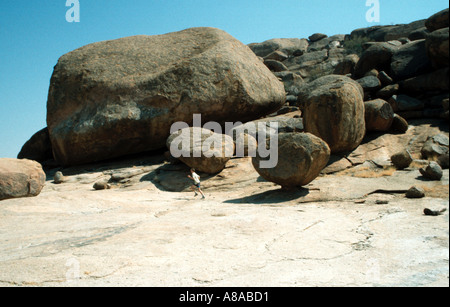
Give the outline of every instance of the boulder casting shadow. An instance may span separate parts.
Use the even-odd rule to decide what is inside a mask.
[[[307,188],[295,188],[291,190],[287,191],[281,188],[280,189],[272,190],[248,196],[224,201],[224,203],[229,203],[238,204],[242,203],[255,204],[279,204],[301,198],[305,197],[310,194],[310,190]]]

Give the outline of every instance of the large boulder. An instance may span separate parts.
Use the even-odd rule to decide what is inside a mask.
[[[13,198],[30,197],[39,195],[45,184],[46,176],[40,164],[35,161],[24,159],[20,159],[0,158],[0,200]]]
[[[398,108],[398,111],[415,111],[424,109],[425,104],[421,101],[415,98],[411,97],[407,95],[396,95],[396,96],[392,98],[395,99],[397,108]]]
[[[267,168],[261,167],[261,161],[267,160],[259,156],[259,151],[252,161],[257,172],[265,179],[278,184],[285,188],[297,187],[306,185],[316,178],[327,164],[330,157],[330,150],[327,144],[319,138],[309,133],[280,133],[278,137],[278,147],[274,149],[278,151],[278,162],[276,166]],[[268,140],[266,146],[270,146]]]
[[[424,39],[411,42],[402,46],[396,51],[392,57],[391,66],[391,71],[390,76],[397,80],[401,80],[409,78],[421,73],[429,71],[431,67],[431,63],[427,55],[426,42]]]
[[[41,163],[51,159],[53,159],[52,148],[49,135],[48,129],[44,128],[33,135],[23,146],[17,157],[19,159],[25,159],[34,160]]]
[[[426,27],[422,27],[420,28],[415,30],[410,33],[408,37],[409,40],[412,41],[423,39],[425,39],[430,32]]]
[[[298,101],[303,113],[303,123],[305,128],[305,132],[311,133],[323,139],[329,146],[332,152],[335,153],[353,150],[360,144],[366,132],[365,125],[365,110],[363,98],[364,94],[360,85],[350,78],[343,76],[330,75],[318,79],[302,87],[302,91],[298,97]]]
[[[414,93],[430,92],[437,91],[449,91],[449,68],[447,67],[432,72],[416,76],[399,82],[400,88],[403,92]]]
[[[396,45],[389,43],[377,43],[373,44],[363,52],[355,68],[354,73],[354,78],[359,78],[363,77],[366,73],[373,69],[377,69],[380,71],[388,71],[391,63],[392,57],[399,47]]]
[[[436,30],[444,28],[449,27],[449,9],[447,8],[433,15],[426,20],[425,25],[430,32],[432,32]]]
[[[298,87],[305,82],[304,81],[303,79],[299,74],[288,71],[284,71],[282,72],[276,72],[274,73],[283,83],[287,95],[292,95],[297,96],[298,94]]]
[[[449,27],[437,30],[428,35],[426,39],[426,46],[429,58],[430,58],[434,68],[441,68],[449,65]]]
[[[285,61],[284,62],[284,63],[290,70],[295,71],[300,71],[307,68],[318,64],[324,61],[328,58],[328,52],[325,50],[318,50],[320,51],[315,51],[306,53],[300,56],[293,57]]]
[[[182,129],[172,134],[167,140],[166,145],[173,157],[177,158],[190,167],[204,173],[213,174],[218,173],[224,169],[226,164],[234,154],[235,149],[235,145],[232,137],[211,131],[212,130],[196,127]]]
[[[55,67],[51,81],[47,106],[47,122],[55,159],[64,165],[81,164],[164,147],[171,126],[174,122],[181,121],[191,124],[195,113],[201,114],[204,121],[225,122],[239,120],[243,121],[255,119],[275,111],[285,103],[285,92],[282,84],[255,55],[248,47],[221,30],[212,28],[193,28],[178,32],[155,36],[137,36],[96,43],[80,48],[61,57]]]

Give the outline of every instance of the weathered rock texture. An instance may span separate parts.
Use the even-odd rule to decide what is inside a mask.
[[[366,132],[365,125],[365,109],[363,100],[362,89],[358,83],[347,77],[330,75],[313,81],[303,88],[303,92],[299,96],[298,100],[303,111],[305,131],[313,134],[324,140],[329,146],[333,153],[353,150],[360,144]]]
[[[266,159],[261,158],[258,151],[257,155],[252,161],[257,172],[265,179],[278,184],[286,188],[299,186],[303,186],[311,182],[317,177],[328,162],[330,157],[330,150],[327,144],[319,138],[309,133],[282,133],[279,135],[278,158],[278,162],[276,166],[272,168],[262,168],[260,162]],[[267,148],[270,145],[268,141]]]
[[[55,159],[64,165],[80,164],[135,153],[162,148],[168,136],[171,124],[177,121],[192,122],[193,113],[201,113],[205,122],[212,120],[219,122],[254,119],[273,112],[285,103],[285,94],[283,85],[246,46],[223,31],[212,28],[193,28],[179,32],[155,36],[137,36],[96,43],[80,48],[61,57],[54,70],[49,91],[47,121]]]
[[[17,157],[19,159],[25,159],[34,160],[39,162],[43,162],[50,159],[53,159],[52,149],[48,131],[48,129],[44,128],[33,135],[23,146]]]
[[[381,99],[378,99],[365,102],[365,117],[366,127],[367,131],[388,131],[391,127],[393,122],[394,116],[394,111],[389,103]]]
[[[234,155],[235,145],[232,137],[214,132],[210,130],[201,128],[194,127],[192,128],[185,128],[171,135],[167,140],[166,145],[174,156],[190,167],[194,168],[198,171],[210,174],[214,174],[223,170],[228,160]],[[175,156],[173,148],[181,153],[181,157]]]
[[[30,197],[39,195],[45,183],[46,177],[41,165],[35,161],[23,159],[24,160],[3,158],[0,161],[0,200],[12,198]]]

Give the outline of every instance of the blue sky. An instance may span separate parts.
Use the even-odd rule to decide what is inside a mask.
[[[259,42],[273,38],[291,37],[306,38],[313,33],[320,32],[329,35],[350,33],[354,29],[380,24],[384,25],[406,23],[425,18],[449,6],[447,0],[380,0],[380,23],[370,23],[366,21],[366,0],[219,0],[80,0],[80,23],[70,23],[66,22],[66,0],[0,0],[0,157],[16,157],[22,146],[34,133],[46,126],[46,102],[50,78],[55,64],[60,56],[79,47],[94,42],[141,34],[150,35],[162,34],[198,26],[207,26],[219,28],[229,33],[244,43]]]

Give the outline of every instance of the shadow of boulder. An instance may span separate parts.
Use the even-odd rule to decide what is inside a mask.
[[[230,203],[239,204],[243,203],[252,204],[276,204],[290,201],[308,196],[310,192],[308,188],[296,188],[288,191],[281,189],[272,190],[244,197],[228,200],[224,203]]]

